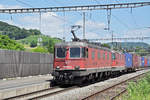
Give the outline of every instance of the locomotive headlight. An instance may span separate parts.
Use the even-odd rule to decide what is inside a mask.
[[[80,66],[75,66],[75,70],[79,70],[80,68]]]
[[[60,69],[59,65],[58,67],[57,65],[56,69]]]

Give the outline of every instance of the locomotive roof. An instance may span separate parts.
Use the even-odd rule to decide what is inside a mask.
[[[65,47],[66,46],[72,47],[76,46],[81,47],[79,46],[86,47],[89,45],[87,43],[83,42],[62,42],[60,43],[56,43],[55,46]]]
[[[123,52],[116,51],[103,47],[99,45],[94,44],[94,43],[80,42],[62,42],[60,43],[56,43],[55,46],[58,47],[67,47],[65,46],[74,47],[86,47],[97,48],[109,51],[114,52],[121,53]]]

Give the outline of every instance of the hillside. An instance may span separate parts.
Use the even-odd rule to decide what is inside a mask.
[[[61,39],[57,38],[53,38],[49,36],[41,35],[32,35],[28,37],[23,39],[17,40],[18,42],[24,45],[26,46],[24,47],[28,50],[26,51],[33,51],[34,52],[33,48],[34,49],[36,49],[36,47],[40,46],[46,49],[47,49],[48,52],[53,53],[54,48],[54,44],[63,41]],[[40,40],[40,41],[37,40],[41,39]]]
[[[29,29],[29,30],[22,28],[0,21],[0,35],[5,35],[9,37],[9,38],[14,40],[17,47],[18,45],[23,47],[24,45],[25,51],[34,52],[46,52],[44,53],[48,52],[53,53],[54,44],[58,42],[61,42],[61,39],[57,38],[52,38],[52,37],[41,34],[42,33],[38,30],[34,29]],[[5,42],[4,38],[2,41],[1,39],[1,43]],[[11,48],[9,45],[8,48],[5,49],[7,49]],[[3,43],[2,46],[0,48],[3,48]],[[16,39],[17,41],[17,42],[15,41]]]
[[[62,40],[58,38],[53,38],[49,36],[43,35],[32,35],[28,37],[23,39],[18,40],[18,42],[22,43],[23,44],[30,45],[32,41],[35,41],[37,43],[39,38],[42,38],[42,41],[41,42],[44,47],[48,42],[50,40],[52,40],[55,44],[55,42],[59,42]]]
[[[114,42],[113,45],[115,47],[120,47],[118,48],[122,47],[120,48],[130,49],[137,48],[137,47],[145,49],[149,48],[150,46],[149,44],[142,42]],[[106,43],[110,46],[112,46],[112,43]]]
[[[7,23],[0,21],[0,33],[1,35],[5,35],[9,36],[9,38],[16,40],[22,39],[27,37],[31,35],[39,35],[42,33],[38,30],[34,29],[29,29],[29,30],[22,28],[16,27],[18,26],[11,25]]]

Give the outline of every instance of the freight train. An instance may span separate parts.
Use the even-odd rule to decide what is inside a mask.
[[[127,52],[125,53],[119,52],[121,51],[116,51],[106,48],[100,46],[94,43],[90,43],[86,41],[80,41],[76,36],[73,42],[64,42],[55,44],[54,63],[53,72],[54,80],[56,84],[80,84],[83,82],[96,80],[100,80],[105,77],[112,76],[122,73],[130,71],[136,71],[134,70],[140,67],[145,67],[150,66],[150,59],[145,58],[147,57],[142,57],[137,55],[133,53],[132,54]],[[72,31],[73,35],[75,34]]]

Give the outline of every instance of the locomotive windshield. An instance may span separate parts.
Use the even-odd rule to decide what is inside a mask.
[[[78,47],[72,47],[74,48],[70,48],[70,57],[73,58],[80,58],[80,48]]]
[[[57,58],[65,58],[66,54],[66,48],[57,48],[56,51]]]

